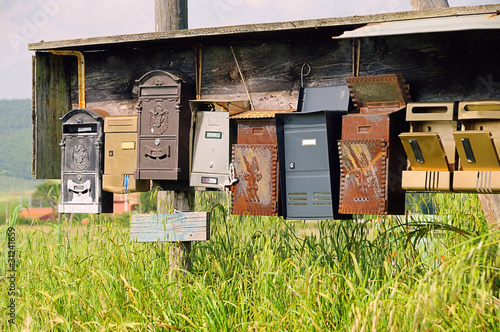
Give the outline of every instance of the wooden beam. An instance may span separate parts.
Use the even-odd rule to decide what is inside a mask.
[[[166,242],[207,241],[210,237],[210,212],[178,212],[176,213],[142,214],[132,215],[130,231],[130,237],[132,241],[143,242],[157,242],[155,241]]]
[[[155,0],[155,32],[178,30],[187,29],[188,27],[188,5],[187,0]]]
[[[347,17],[304,20],[289,22],[281,22],[205,28],[185,30],[163,31],[159,32],[87,38],[57,41],[47,41],[28,44],[28,50],[74,49],[83,50],[96,50],[124,48],[128,45],[138,47],[150,43],[154,46],[164,43],[170,43],[175,44],[181,41],[189,41],[198,42],[208,38],[223,41],[233,40],[240,41],[243,35],[259,34],[260,37],[286,36],[283,38],[290,38],[300,34],[310,33],[316,35],[322,32],[331,35],[336,31],[340,34],[345,30],[351,30],[364,25],[392,21],[397,21],[436,17],[445,17],[449,16],[494,13],[500,8],[498,5],[487,5],[462,7],[439,8],[432,10],[389,13]]]

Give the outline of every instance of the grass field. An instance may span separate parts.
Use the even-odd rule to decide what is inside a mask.
[[[194,244],[192,253],[193,269],[182,278],[168,268],[168,245],[159,243],[142,244],[130,242],[126,217],[113,221],[106,217],[96,217],[84,226],[76,219],[51,225],[15,226],[17,258],[16,287],[16,326],[8,323],[8,282],[0,283],[1,331],[156,331],[160,330],[213,331],[307,331],[311,330],[338,331],[480,331],[500,329],[499,273],[500,259],[500,233],[488,231],[476,195],[436,195],[439,214],[433,219],[417,215],[364,218],[350,221],[286,222],[279,218],[234,216],[227,214],[226,198],[197,193],[197,209],[212,211],[210,241]],[[5,258],[0,266],[2,279],[6,282],[7,270],[8,231],[6,225],[0,229],[0,241]]]

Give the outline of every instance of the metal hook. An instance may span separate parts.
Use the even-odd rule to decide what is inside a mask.
[[[308,76],[310,74],[311,70],[311,68],[309,64],[305,61],[301,68],[301,87],[304,87],[304,83],[303,81],[304,77]],[[307,69],[308,67],[307,73],[304,74],[304,69],[307,65]]]

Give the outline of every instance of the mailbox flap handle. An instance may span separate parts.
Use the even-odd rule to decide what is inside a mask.
[[[169,145],[166,152],[163,151],[163,149],[157,149],[149,148],[148,146],[148,151],[149,149],[150,153],[146,152],[145,155],[145,157],[155,160],[162,160],[168,157],[170,157],[170,145]]]
[[[73,193],[80,194],[85,194],[91,191],[90,190],[91,185],[90,180],[88,180],[83,183],[76,183],[70,180],[68,180],[68,190]]]

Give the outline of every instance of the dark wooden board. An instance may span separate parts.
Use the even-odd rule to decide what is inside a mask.
[[[33,62],[33,82],[34,88],[33,99],[33,112],[32,116],[33,126],[32,172],[34,177],[40,179],[56,179],[61,177],[61,156],[59,143],[62,137],[62,125],[60,118],[71,109],[70,95],[69,72],[66,65],[66,58],[48,53],[37,53],[36,57]]]

